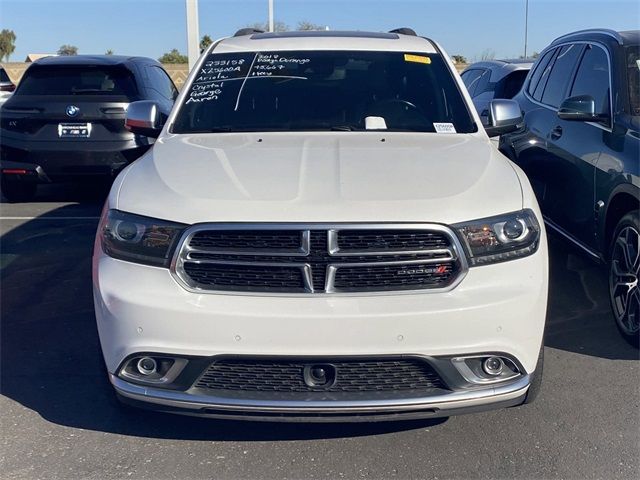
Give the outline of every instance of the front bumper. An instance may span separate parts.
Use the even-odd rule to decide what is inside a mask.
[[[279,400],[271,402],[218,397],[141,386],[129,383],[110,373],[110,380],[121,400],[125,403],[144,408],[165,412],[224,419],[270,421],[300,421],[309,422],[406,420],[445,417],[519,405],[524,401],[530,380],[530,375],[526,375],[506,385],[479,390],[455,392],[443,395],[401,400],[374,400],[365,402],[333,401],[289,401]]]
[[[94,256],[94,299],[101,344],[106,364],[116,391],[125,401],[167,411],[216,417],[291,420],[363,420],[437,417],[520,404],[524,399],[538,359],[546,317],[548,274],[546,241],[543,235],[538,251],[529,257],[502,263],[471,268],[462,282],[450,292],[376,295],[255,296],[188,292],[178,284],[167,269],[140,265],[108,258],[99,249]],[[514,358],[522,373],[517,379],[479,388],[453,388],[445,393],[420,397],[379,399],[375,396],[355,401],[295,401],[280,397],[272,400],[203,394],[194,388],[171,389],[138,385],[116,376],[126,358],[143,352],[189,357],[244,356],[316,357],[355,356],[375,357],[413,355],[431,358],[461,356],[495,352]]]

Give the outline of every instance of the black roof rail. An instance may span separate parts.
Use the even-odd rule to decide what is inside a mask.
[[[389,31],[388,33],[393,33],[406,35],[417,36],[417,33],[413,29],[406,27],[403,27],[395,29]]]
[[[250,35],[252,34],[265,33],[264,30],[263,30],[250,27],[246,28],[242,28],[235,32],[234,37]]]
[[[590,29],[581,30],[569,33],[556,38],[552,43],[554,43],[559,40],[568,38],[574,36],[582,35],[587,34],[599,34],[609,36],[613,38],[621,45],[623,44],[623,39],[621,35],[616,31],[608,29],[603,29],[596,28]]]

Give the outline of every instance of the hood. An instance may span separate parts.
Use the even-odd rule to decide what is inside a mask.
[[[123,172],[113,191],[120,191],[110,206],[129,212],[185,223],[212,222],[353,222],[376,221],[454,223],[522,209],[522,196],[520,182],[508,160],[493,147],[486,137],[471,135],[453,135],[430,133],[318,132],[288,133],[170,135],[160,138],[149,152]]]

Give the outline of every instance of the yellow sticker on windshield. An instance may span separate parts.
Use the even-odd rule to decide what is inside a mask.
[[[404,60],[407,62],[413,62],[417,63],[430,64],[431,62],[430,58],[425,56],[416,55],[410,54],[404,54]]]

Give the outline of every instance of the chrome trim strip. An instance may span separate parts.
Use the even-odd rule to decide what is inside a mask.
[[[156,404],[189,409],[212,409],[243,412],[286,413],[296,414],[301,413],[318,413],[333,414],[340,413],[397,412],[420,409],[454,410],[458,408],[491,404],[524,396],[530,384],[530,375],[525,375],[518,379],[505,385],[469,390],[461,390],[444,394],[415,398],[356,401],[327,401],[261,400],[230,398],[193,394],[180,391],[150,388],[132,384],[110,374],[110,381],[119,394],[132,399]]]
[[[478,355],[455,357],[451,359],[453,365],[463,377],[468,382],[472,384],[493,384],[513,379],[522,375],[520,372],[514,373],[508,377],[488,378],[483,378],[478,376],[470,369],[465,360],[476,358],[485,358],[491,355],[484,354],[486,355]],[[495,355],[503,360],[504,363],[510,362],[515,368],[519,370],[518,368],[512,360],[506,357],[499,355]]]
[[[601,256],[574,238],[569,234],[565,232],[562,228],[556,225],[550,220],[546,217],[543,216],[544,223],[555,232],[559,234],[584,251],[598,260],[602,260]]]
[[[179,241],[170,266],[171,274],[181,286],[192,293],[209,294],[263,296],[281,296],[328,295],[361,296],[440,293],[452,290],[462,281],[468,272],[468,264],[462,245],[452,229],[440,224],[418,223],[347,223],[343,224],[329,223],[308,224],[288,223],[206,223],[194,225],[186,229]],[[303,236],[303,247],[309,246],[311,230],[339,231],[344,230],[427,230],[443,233],[450,240],[451,248],[443,251],[450,253],[448,257],[401,261],[350,263],[335,262],[327,265],[325,292],[314,292],[311,269],[309,264],[263,262],[255,261],[250,262],[198,259],[191,260],[187,257],[191,251],[187,244],[195,233],[205,230],[300,230],[309,234]],[[335,279],[335,270],[341,266],[358,266],[420,264],[444,262],[458,261],[459,271],[454,281],[446,287],[417,289],[349,292],[339,292],[332,286]],[[184,261],[190,262],[232,264],[255,266],[295,266],[303,269],[303,276],[306,286],[306,293],[255,291],[213,290],[199,287],[192,282],[184,270]],[[429,254],[430,250],[422,250],[418,253]],[[442,250],[432,250],[437,253]],[[214,253],[209,251],[201,253]],[[398,253],[387,253],[393,255]]]
[[[174,360],[174,364],[170,368],[164,376],[158,379],[150,379],[140,376],[131,375],[124,367],[120,370],[120,375],[142,383],[155,384],[166,384],[172,382],[182,371],[188,362],[187,359],[161,355],[156,357],[170,358]],[[130,359],[127,363],[128,365],[131,361]]]

